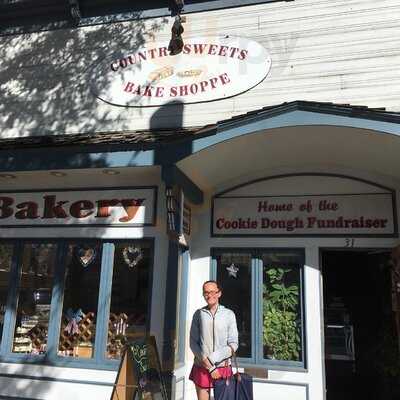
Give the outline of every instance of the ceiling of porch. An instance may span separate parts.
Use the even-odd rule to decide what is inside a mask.
[[[292,173],[299,169],[308,168],[310,173],[317,168],[330,168],[335,167],[346,169],[357,170],[378,175],[384,175],[394,179],[400,179],[400,137],[394,134],[379,132],[372,130],[339,126],[326,126],[322,125],[310,126],[304,125],[263,130],[229,139],[205,148],[180,161],[177,165],[188,177],[204,191],[213,191],[224,185],[241,177],[247,177],[253,174],[263,174],[267,176],[273,171],[284,169],[291,170]]]

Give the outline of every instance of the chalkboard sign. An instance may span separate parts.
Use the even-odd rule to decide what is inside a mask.
[[[111,396],[111,400],[167,400],[167,395],[161,371],[161,366],[157,348],[156,341],[154,336],[147,337],[128,342],[124,350],[113,391]]]

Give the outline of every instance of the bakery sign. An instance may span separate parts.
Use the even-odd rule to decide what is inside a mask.
[[[184,45],[181,53],[176,55],[170,55],[168,51],[168,43],[147,43],[141,47],[122,52],[106,59],[94,68],[94,73],[92,81],[92,90],[97,97],[106,102],[114,105],[138,107],[149,106],[158,106],[174,102],[193,103],[211,101],[231,97],[246,91],[259,84],[269,73],[271,66],[271,58],[267,50],[257,42],[244,38],[227,36],[221,37],[211,37],[184,38]]]
[[[397,227],[393,193],[368,193],[366,194],[325,195],[250,197],[217,197],[213,199],[212,230],[212,236],[355,236],[397,236]]]
[[[53,226],[86,226],[90,225],[99,226],[143,226],[155,224],[156,188],[152,187],[140,187],[129,189],[76,190],[66,191],[56,190],[10,193],[6,192],[0,193],[0,227]]]

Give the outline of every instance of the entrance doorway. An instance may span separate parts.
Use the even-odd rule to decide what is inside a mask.
[[[389,251],[322,251],[322,270],[324,289],[325,355],[326,389],[326,400],[345,400],[352,399],[375,400],[400,400],[400,361],[398,341],[392,302],[392,288]]]

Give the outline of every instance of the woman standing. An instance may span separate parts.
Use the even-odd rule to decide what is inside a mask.
[[[198,400],[209,400],[210,390],[213,386],[213,379],[227,378],[232,375],[231,362],[232,351],[236,351],[238,347],[238,333],[235,314],[230,310],[219,304],[219,300],[222,294],[221,289],[216,281],[211,280],[203,283],[203,293],[207,306],[197,310],[193,316],[190,334],[190,347],[195,357],[193,367],[189,378],[195,383]]]

